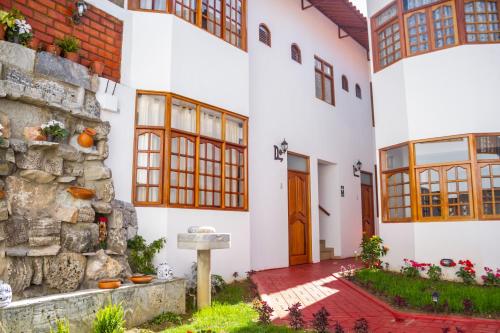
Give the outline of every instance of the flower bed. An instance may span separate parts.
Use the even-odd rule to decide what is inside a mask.
[[[428,312],[450,313],[481,316],[483,317],[500,319],[500,288],[466,284],[448,281],[434,281],[424,278],[407,276],[387,271],[368,269],[364,269],[356,272],[353,278],[354,282],[397,307]]]

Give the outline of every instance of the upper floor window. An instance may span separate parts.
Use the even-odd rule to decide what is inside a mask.
[[[201,28],[241,49],[246,49],[246,0],[129,0],[129,9],[147,11],[164,12],[173,14]]]
[[[464,43],[485,43],[500,42],[500,1],[496,0],[397,0],[372,17],[374,65],[376,71],[381,69],[407,56],[411,56],[455,46]],[[398,1],[402,1],[401,8]]]
[[[271,46],[271,33],[267,26],[263,24],[260,24],[259,27],[259,41],[269,46]]]
[[[334,90],[333,66],[318,57],[315,57],[315,85],[316,97],[330,104],[335,105]]]
[[[384,222],[459,220],[488,219],[500,219],[500,135],[496,134],[488,135],[477,135],[469,134],[442,139],[420,140],[393,148],[383,149],[381,153],[382,169],[383,210]]]
[[[355,87],[355,93],[357,98],[361,99],[362,97],[362,92],[361,88],[359,84],[356,84]]]
[[[213,107],[172,94],[156,93],[139,93],[137,97],[136,128],[136,139],[134,157],[134,203],[140,205],[165,205],[173,207],[190,208],[247,209],[247,119]]]
[[[342,75],[342,89],[348,92],[349,90],[349,85],[347,77],[344,75]]]
[[[301,64],[302,62],[301,51],[297,44],[292,44],[291,49],[291,59]]]

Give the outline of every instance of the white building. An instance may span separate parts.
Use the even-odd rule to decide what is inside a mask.
[[[362,201],[364,205],[365,232],[372,233],[376,220],[373,177],[375,161],[370,93],[370,70],[368,58],[368,37],[366,20],[347,0],[333,0],[329,2],[292,0],[233,0],[173,1],[157,0],[129,1],[123,8],[102,0],[88,0],[94,5],[124,21],[122,77],[113,97],[103,83],[100,100],[108,111],[102,116],[112,124],[109,165],[113,171],[118,199],[135,202],[139,218],[139,233],[149,241],[162,237],[167,237],[167,244],[157,260],[171,263],[177,276],[188,272],[196,253],[177,249],[175,236],[193,225],[211,225],[221,232],[232,233],[231,250],[215,251],[213,271],[228,278],[236,271],[241,275],[252,269],[259,270],[318,261],[322,258],[353,256],[361,240],[362,230]],[[352,165],[361,160],[365,173],[354,172]],[[288,154],[279,154],[283,138],[288,142]],[[274,144],[278,146],[278,156],[283,162],[275,159]]]
[[[403,257],[437,264],[442,259],[470,259],[479,268],[500,266],[500,156],[500,93],[500,2],[496,0],[441,1],[437,0],[368,0],[373,56],[372,75],[376,129],[376,147],[379,152],[381,207],[380,234],[390,249],[387,259],[393,269],[400,269]],[[446,270],[451,278],[454,271]]]

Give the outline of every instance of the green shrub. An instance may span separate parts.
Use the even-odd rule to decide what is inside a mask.
[[[176,325],[180,325],[182,324],[182,320],[180,316],[176,314],[170,312],[166,312],[161,314],[153,319],[150,323],[153,325],[163,325],[167,323],[170,323]]]
[[[430,280],[434,281],[438,281],[441,280],[442,270],[439,266],[432,264],[429,268],[427,274]]]
[[[69,52],[77,52],[80,48],[80,41],[74,37],[72,36],[66,36],[66,37],[56,40],[55,44],[60,47],[62,51],[66,53]]]
[[[132,271],[136,273],[149,274],[156,274],[156,270],[153,264],[153,260],[155,255],[163,248],[166,242],[165,238],[161,238],[152,242],[152,243],[148,245],[142,236],[138,235],[128,241],[128,245],[129,253],[128,260],[131,267]]]
[[[97,312],[93,327],[93,333],[124,333],[125,331],[124,311],[121,304],[110,304]]]
[[[361,261],[369,268],[380,268],[381,264],[380,258],[385,255],[386,255],[388,251],[387,247],[383,246],[383,240],[378,236],[373,236],[370,238],[364,238],[361,244]]]
[[[50,333],[70,333],[70,330],[69,321],[65,319],[64,320],[60,319],[57,319],[55,323],[56,325],[55,330],[52,326],[50,329]]]

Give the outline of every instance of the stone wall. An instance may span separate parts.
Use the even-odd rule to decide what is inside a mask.
[[[126,327],[132,328],[152,319],[162,313],[169,312],[181,314],[185,313],[185,281],[180,279],[167,282],[156,282],[146,285],[130,285],[114,290],[90,290],[54,296],[47,296],[42,298],[17,302],[8,308],[0,309],[0,333],[11,333],[15,332],[32,333],[47,333],[56,319],[66,318],[70,321],[71,333],[84,333],[91,332],[93,321],[98,310],[111,302],[115,304],[122,304],[125,311]]]
[[[4,139],[0,146],[0,189],[6,195],[0,201],[0,278],[11,284],[16,299],[73,291],[83,288],[95,287],[98,279],[130,276],[131,272],[126,259],[126,241],[137,233],[137,219],[132,205],[114,200],[114,190],[111,171],[103,164],[109,153],[107,139],[110,129],[109,123],[100,121],[100,106],[95,97],[98,79],[89,75],[87,68],[67,60],[44,52],[38,53],[19,45],[0,41],[0,122],[4,128]],[[43,141],[30,141],[25,131],[53,119],[61,121],[69,132],[68,138],[59,143]],[[82,149],[75,140],[85,127],[95,129],[94,146]],[[107,230],[108,236],[106,250],[99,250],[99,229],[96,219],[101,216],[108,217]],[[75,199],[67,190],[71,185],[95,190],[95,197],[90,200]]]
[[[81,57],[81,63],[85,66],[89,66],[91,61],[98,60],[105,64],[103,76],[118,82],[120,78],[121,54],[122,45],[123,25],[122,21],[87,3],[89,9],[82,18],[80,24],[74,24],[71,19],[75,6],[75,0],[38,0],[34,1],[18,0],[0,0],[1,9],[18,8],[26,17],[28,22],[33,28],[34,36],[46,44],[51,44],[56,39],[69,35],[73,35],[81,41],[81,49],[79,53]],[[123,0],[112,1],[119,4],[123,7]]]

